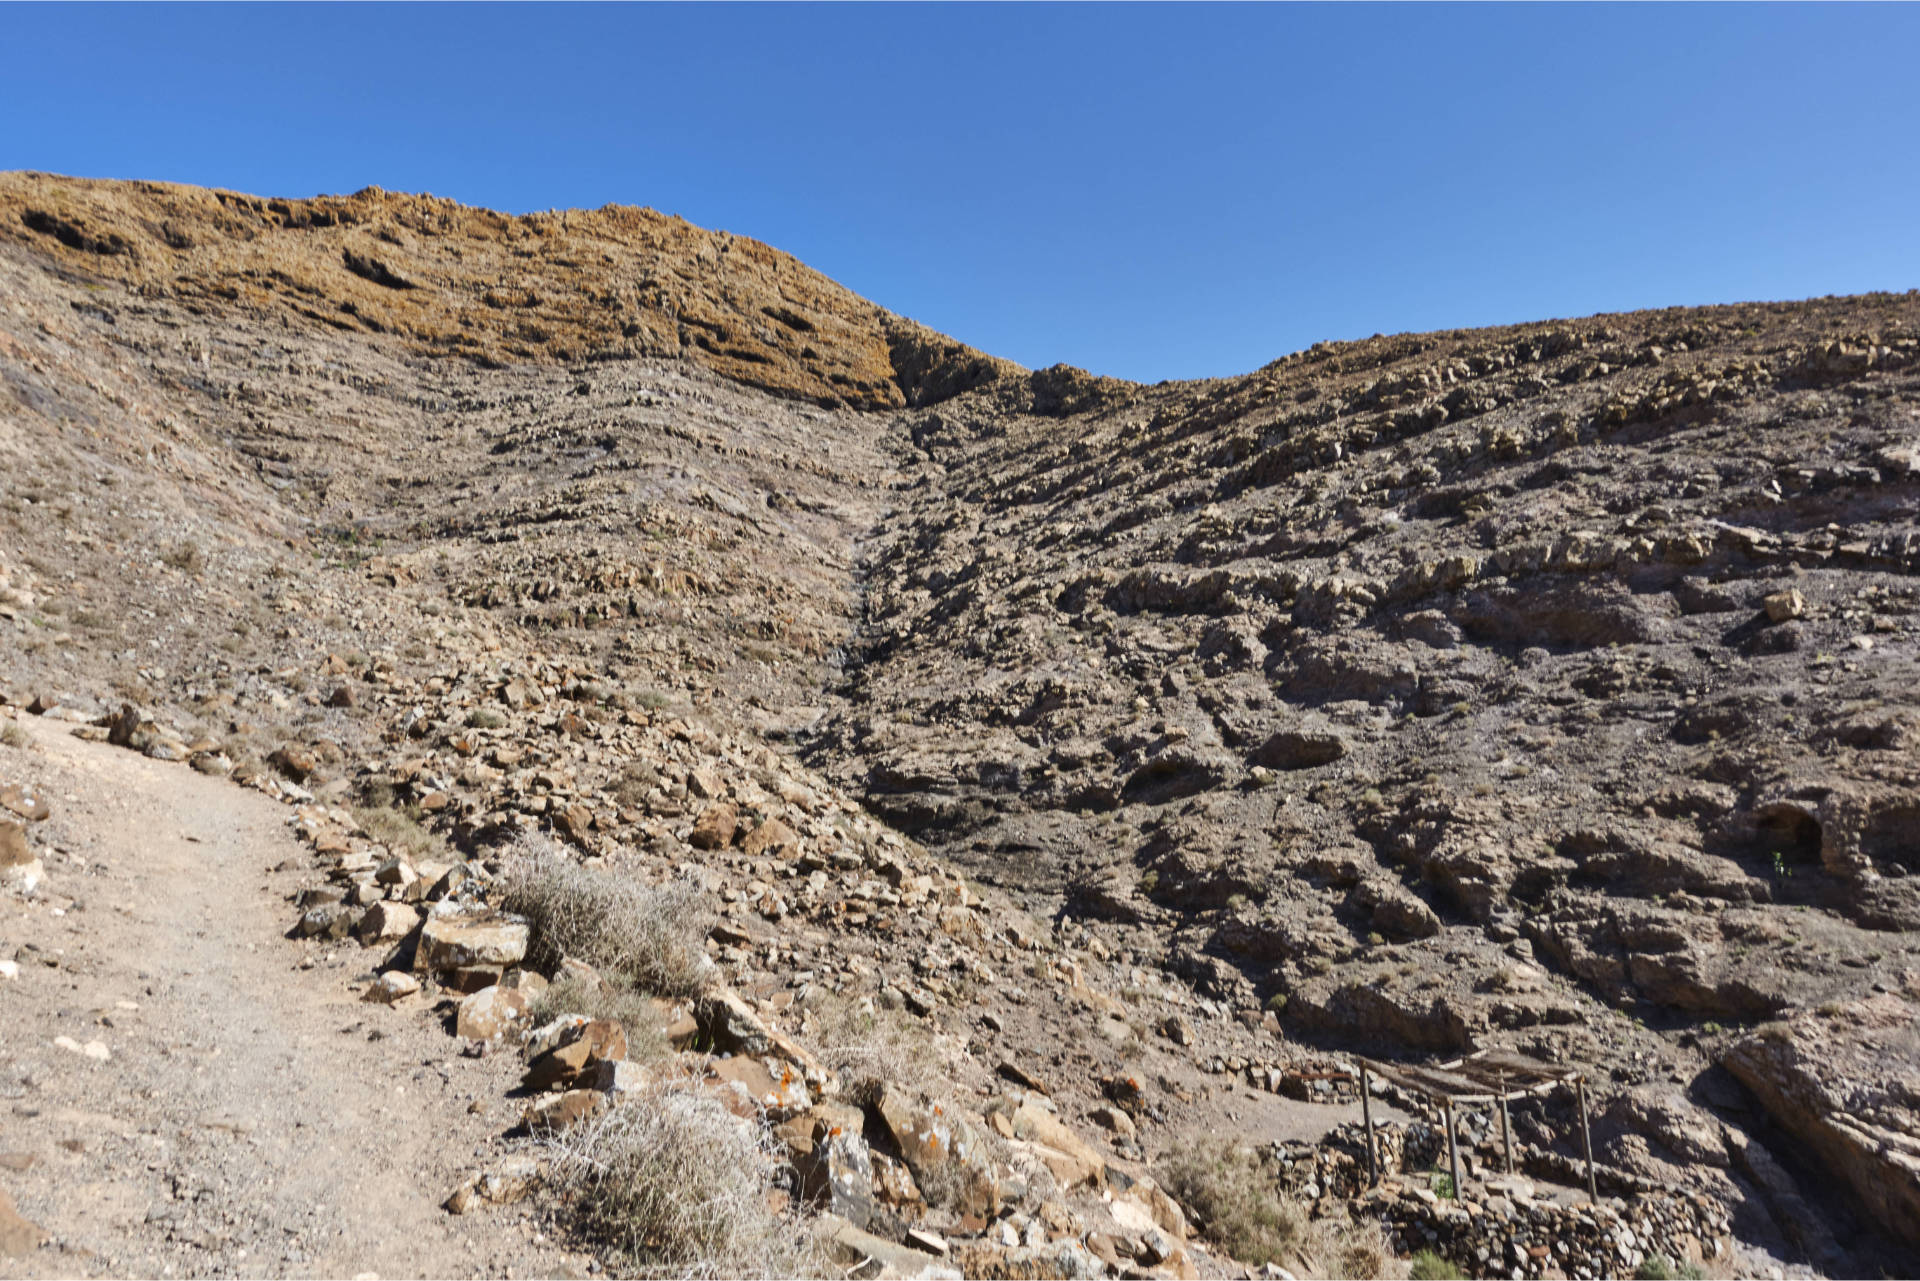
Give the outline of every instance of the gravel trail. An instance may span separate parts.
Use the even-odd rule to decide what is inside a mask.
[[[0,956],[14,955],[20,977],[0,983],[0,1191],[51,1239],[37,1250],[0,1259],[0,1276],[569,1275],[578,1264],[536,1239],[534,1226],[511,1207],[455,1219],[439,1205],[462,1178],[500,1156],[496,1138],[509,1122],[499,1061],[466,1059],[423,1011],[360,1003],[346,981],[377,958],[350,942],[330,952],[285,939],[288,894],[309,858],[285,825],[290,811],[258,794],[126,751],[72,738],[68,724],[24,718],[34,738],[28,749],[0,748],[0,780],[37,785],[53,804],[54,817],[34,829],[49,871],[40,900],[0,899]]]

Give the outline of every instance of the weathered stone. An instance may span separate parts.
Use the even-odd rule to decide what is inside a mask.
[[[422,916],[420,909],[410,904],[386,900],[374,901],[360,916],[354,928],[355,935],[364,946],[372,946],[397,942],[403,939],[419,926]]]
[[[1782,623],[1803,617],[1806,611],[1806,603],[1801,593],[1796,589],[1789,589],[1767,595],[1761,603],[1768,619],[1774,623]]]
[[[734,806],[727,803],[718,803],[707,808],[701,815],[688,837],[688,843],[698,849],[713,850],[724,848],[731,842],[738,827],[738,815]]]
[[[458,1004],[456,1016],[456,1035],[467,1039],[496,1040],[503,1036],[525,1017],[530,1002],[525,992],[493,985],[465,997]]]
[[[43,821],[50,816],[51,808],[44,795],[36,790],[9,783],[0,786],[0,808],[4,808],[29,822]]]
[[[802,1076],[792,1065],[776,1059],[764,1060],[746,1055],[735,1055],[728,1058],[714,1060],[707,1069],[711,1078],[720,1082],[734,1084],[768,1117],[777,1120],[794,1115],[811,1107],[812,1101]]]
[[[618,1022],[610,1020],[590,1020],[564,1028],[551,1047],[533,1057],[523,1078],[523,1085],[530,1090],[546,1090],[558,1085],[570,1085],[581,1077],[593,1063],[625,1058],[628,1051],[627,1037]]]
[[[302,913],[294,931],[299,937],[337,940],[347,938],[355,919],[353,912],[343,903],[318,905]]]
[[[918,1182],[925,1183],[931,1178],[955,1179],[960,1187],[954,1204],[960,1211],[990,1218],[998,1213],[1002,1194],[984,1140],[960,1113],[937,1105],[928,1106],[908,1097],[896,1087],[888,1086],[874,1108],[892,1136],[900,1152]]]
[[[422,926],[415,962],[416,972],[429,973],[481,967],[503,968],[519,963],[525,956],[529,932],[524,921],[488,909],[467,907],[448,901],[435,905]]]
[[[1346,755],[1348,747],[1340,736],[1329,729],[1288,729],[1275,732],[1253,754],[1252,763],[1266,768],[1290,771],[1310,769],[1333,763]]]
[[[874,1213],[874,1166],[871,1154],[861,1133],[858,1116],[848,1117],[810,1113],[785,1123],[789,1127],[804,1128],[806,1151],[795,1153],[795,1166],[800,1178],[800,1194],[820,1206],[826,1212],[840,1216],[859,1229],[868,1226]]]
[[[1777,1123],[1800,1139],[1853,1192],[1874,1222],[1910,1244],[1920,1245],[1920,1108],[1920,1060],[1913,1052],[1913,1029],[1920,1026],[1920,972],[1906,971],[1898,988],[1769,1025],[1729,1046],[1721,1062],[1752,1091]]]
[[[923,1281],[958,1281],[963,1275],[961,1269],[936,1256],[890,1241],[858,1228],[835,1215],[821,1215],[820,1229],[829,1246],[842,1262],[849,1265],[877,1264],[880,1270],[872,1275],[886,1274],[902,1278],[917,1278]]]
[[[420,990],[420,981],[411,973],[396,970],[383,973],[369,986],[362,999],[366,1001],[387,1004],[392,1004]]]
[[[607,1095],[595,1089],[571,1089],[561,1093],[548,1095],[536,1099],[523,1111],[522,1120],[528,1131],[536,1132],[565,1130],[594,1116],[607,1106]]]
[[[1064,1187],[1072,1188],[1084,1185],[1099,1185],[1103,1180],[1106,1162],[1100,1154],[1051,1113],[1030,1102],[1023,1102],[1011,1112],[1010,1119],[1016,1138],[1033,1145],[1035,1152]]]

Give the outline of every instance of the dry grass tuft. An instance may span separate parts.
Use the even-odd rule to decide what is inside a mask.
[[[369,838],[416,862],[429,857],[450,858],[444,839],[424,826],[414,813],[380,804],[354,807],[353,814],[356,822]]]
[[[626,1033],[629,1058],[638,1062],[664,1058],[670,1048],[647,997],[622,982],[608,981],[590,985],[570,976],[563,976],[550,984],[531,1005],[529,1012],[530,1026],[540,1027],[563,1015],[576,1014],[592,1019],[606,1019],[619,1022]]]
[[[849,1099],[863,1105],[875,1103],[886,1086],[912,1093],[932,1093],[942,1082],[938,1070],[941,1058],[926,1027],[897,1011],[818,989],[807,996],[805,1034],[825,1064],[839,1076]]]
[[[585,1237],[618,1253],[636,1275],[691,1277],[779,1277],[824,1275],[828,1265],[820,1240],[804,1219],[776,1207],[775,1178],[780,1166],[779,1148],[766,1128],[734,1117],[714,1096],[684,1087],[664,1086],[647,1091],[579,1127],[546,1140],[553,1157],[549,1178],[563,1193],[569,1218]]]
[[[10,748],[21,749],[27,748],[31,741],[29,733],[15,721],[9,720],[0,730],[0,744]]]
[[[529,963],[551,974],[564,957],[575,957],[595,967],[606,978],[666,997],[691,997],[705,990],[713,970],[703,944],[711,924],[696,887],[686,883],[651,888],[605,868],[582,866],[567,859],[548,838],[524,840],[520,855],[507,870],[502,907],[526,918],[529,926]]]

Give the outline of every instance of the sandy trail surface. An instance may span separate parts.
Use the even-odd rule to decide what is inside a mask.
[[[501,1062],[466,1058],[424,1011],[361,1003],[352,982],[379,959],[350,942],[322,947],[287,940],[288,903],[310,858],[288,829],[289,809],[231,783],[70,735],[71,725],[23,718],[33,740],[27,748],[0,747],[0,781],[36,785],[52,803],[53,817],[33,828],[48,874],[38,899],[0,898],[0,957],[13,955],[20,975],[0,983],[0,1193],[16,1207],[13,1254],[0,1244],[0,1276],[329,1276],[584,1275],[579,1261],[548,1246],[529,1217],[511,1206],[455,1218],[440,1207],[452,1187],[503,1154],[498,1137],[510,1123]],[[44,1243],[21,1253],[20,1217],[39,1228]]]

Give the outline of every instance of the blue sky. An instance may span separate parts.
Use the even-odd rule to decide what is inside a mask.
[[[1920,287],[1920,6],[1808,6],[667,6],[7,6],[0,24],[0,167],[173,180],[285,196],[382,185],[511,210],[640,203],[776,244],[880,303],[985,349],[1035,366],[1061,361],[1140,380],[1239,373],[1318,340],[1656,306]]]

